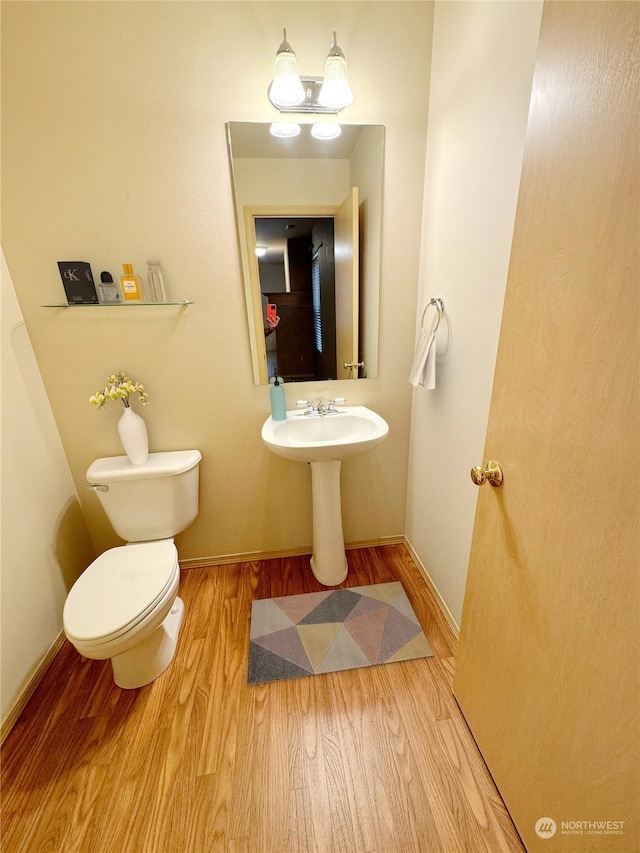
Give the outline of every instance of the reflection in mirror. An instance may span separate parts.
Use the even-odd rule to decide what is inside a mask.
[[[277,372],[287,381],[337,379],[336,340],[334,235],[334,221],[332,217],[291,218],[287,217],[261,217],[254,220],[257,250],[260,292],[264,309],[267,370],[269,378]]]
[[[384,132],[383,126],[342,125],[342,133],[336,140],[316,140],[310,136],[311,125],[303,125],[298,137],[286,139],[270,136],[269,124],[229,122],[229,133],[235,198],[255,383],[265,384],[276,371],[287,381],[300,381],[376,377],[378,354],[378,316]]]

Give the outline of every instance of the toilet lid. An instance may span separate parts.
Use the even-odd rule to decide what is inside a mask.
[[[118,635],[136,624],[154,605],[170,585],[177,570],[177,551],[172,540],[161,540],[113,548],[103,553],[86,569],[73,586],[65,603],[63,617],[65,631],[69,639],[84,640],[97,640]]]

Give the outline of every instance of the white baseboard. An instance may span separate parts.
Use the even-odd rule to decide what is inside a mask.
[[[426,582],[433,594],[439,607],[448,624],[455,636],[456,641],[459,637],[460,628],[429,574],[410,542],[405,536],[403,539],[405,546],[424,577]]]
[[[199,568],[237,562],[245,562],[308,555],[312,553],[311,545],[303,547],[273,551],[266,551],[244,552],[199,558],[179,560],[181,569]],[[345,549],[348,550],[369,547],[376,547],[384,545],[402,544],[406,541],[402,535],[382,537],[377,539],[345,543]]]

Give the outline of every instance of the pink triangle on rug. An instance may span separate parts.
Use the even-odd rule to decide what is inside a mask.
[[[384,663],[400,649],[416,636],[421,630],[420,625],[409,619],[392,606],[389,613],[389,617],[386,622],[379,655],[377,663]]]
[[[309,672],[313,672],[313,668],[301,641],[296,627],[292,627],[270,634],[264,635],[253,640],[254,643],[268,650],[273,652],[286,660]]]
[[[389,612],[389,605],[384,606],[368,612],[354,619],[350,619],[343,623],[345,627],[371,663],[377,662]]]
[[[296,624],[306,616],[331,594],[332,590],[327,591],[274,598],[273,602]]]
[[[361,616],[374,610],[388,606],[388,603],[382,600],[363,594],[361,599],[351,612],[349,614],[345,622]]]

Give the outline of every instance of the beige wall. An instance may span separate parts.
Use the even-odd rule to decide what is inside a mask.
[[[68,590],[94,554],[63,450],[3,255],[0,259],[1,303],[1,407],[2,461],[0,485],[2,502],[1,547],[1,704],[0,715],[3,722],[35,670],[62,630],[62,609]]]
[[[406,535],[420,561],[430,576],[457,624],[460,620],[478,491],[468,476],[472,466],[486,462],[482,459],[511,243],[542,5],[542,2],[438,2],[435,10],[420,279],[417,319],[418,329],[423,307],[432,296],[445,299],[447,322],[438,334],[437,390],[419,388],[413,392],[413,404]]]
[[[349,62],[355,103],[344,115],[348,121],[386,125],[385,184],[379,379],[332,383],[330,391],[375,408],[390,422],[391,437],[373,453],[346,464],[343,472],[345,537],[351,542],[402,534],[404,527],[411,395],[405,378],[411,359],[418,266],[431,35],[432,4],[408,2],[304,3],[238,2],[124,3],[6,2],[2,8],[2,239],[9,267],[69,463],[97,551],[118,543],[92,494],[84,490],[84,472],[94,457],[122,453],[116,433],[117,406],[99,415],[87,401],[109,373],[122,368],[148,387],[152,404],[144,410],[153,451],[197,447],[202,453],[200,517],[176,542],[183,559],[302,547],[312,542],[309,468],[274,457],[262,445],[258,431],[269,410],[268,389],[253,384],[225,129],[228,120],[267,121],[276,114],[265,98],[274,56],[285,25],[303,72],[320,75],[334,28]],[[89,260],[96,276],[105,268],[116,275],[125,261],[143,274],[149,257],[161,258],[170,296],[196,300],[190,308],[40,308],[41,304],[62,299],[56,260]],[[327,389],[296,386],[286,389],[290,400]],[[399,49],[393,62],[383,62],[391,44]]]

